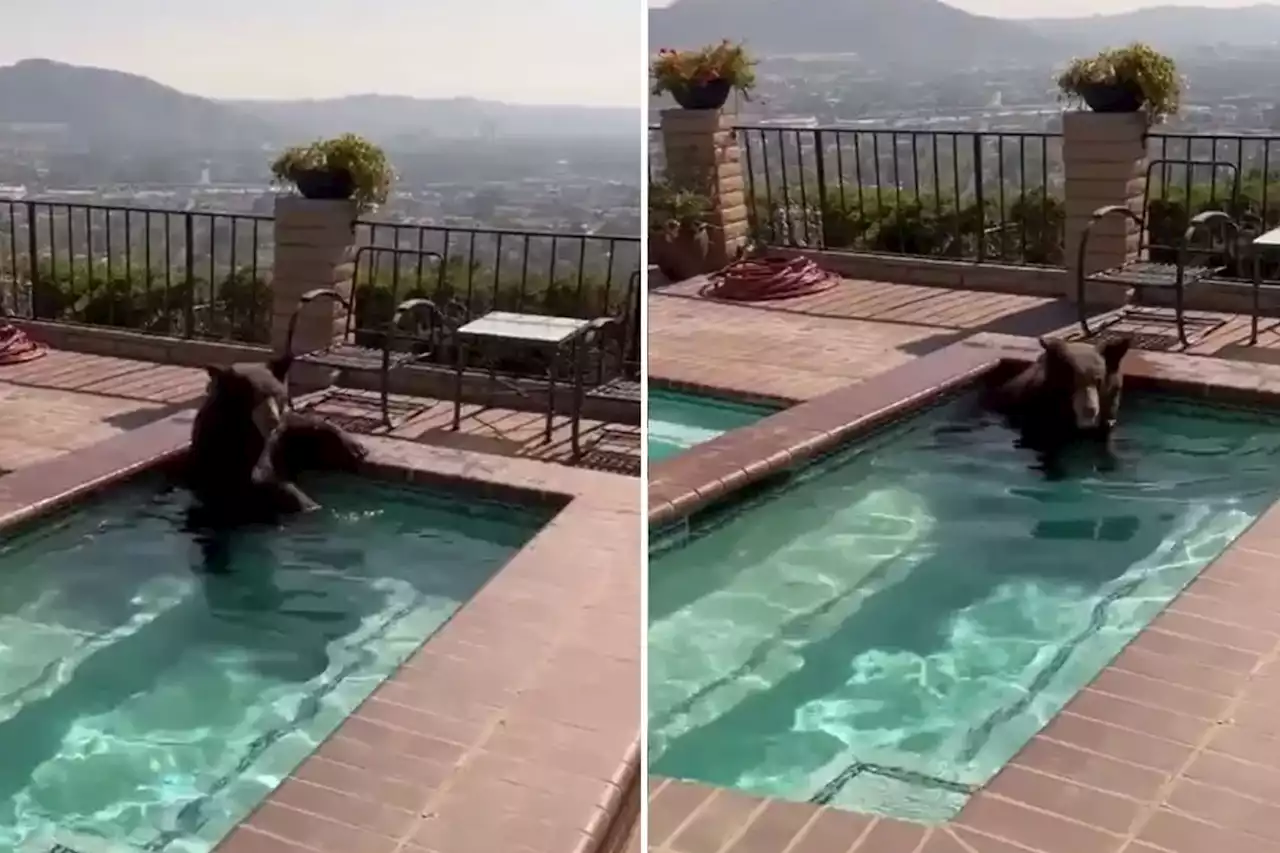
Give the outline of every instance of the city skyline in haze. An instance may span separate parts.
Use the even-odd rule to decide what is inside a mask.
[[[634,0],[475,0],[464,3],[416,3],[409,0],[222,0],[217,5],[168,0],[46,0],[33,4],[12,4],[0,33],[0,66],[35,57],[140,74],[187,93],[214,98],[301,99],[376,93],[431,98],[470,97],[514,103],[625,107],[642,104],[641,13]]]

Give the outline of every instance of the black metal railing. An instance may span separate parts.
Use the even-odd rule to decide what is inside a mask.
[[[18,317],[124,328],[154,334],[260,343],[268,341],[271,312],[268,280],[273,261],[271,217],[203,211],[174,211],[57,201],[0,200],[0,296],[7,310]]]
[[[472,318],[492,309],[585,318],[614,316],[629,324],[630,289],[637,285],[634,273],[641,269],[641,242],[638,236],[571,234],[505,229],[459,228],[362,220],[357,228],[357,244],[415,252],[397,268],[397,256],[384,252],[366,253],[356,277],[360,293],[355,294],[356,304],[394,304],[398,300],[422,295],[438,303],[457,302]],[[429,252],[437,253],[441,260],[428,263],[421,260]]]
[[[1191,217],[1207,210],[1227,210],[1245,230],[1241,237],[1247,242],[1260,231],[1280,226],[1280,137],[1264,134],[1219,134],[1157,133],[1148,138],[1148,154],[1152,161],[1176,161],[1172,164],[1154,169],[1146,208],[1146,244],[1172,244],[1181,235]],[[1217,279],[1252,279],[1252,253],[1236,251],[1222,255],[1226,268]],[[1273,281],[1280,277],[1280,259],[1266,252],[1258,257],[1263,280]],[[1172,260],[1168,250],[1160,260]]]
[[[123,328],[153,334],[265,344],[271,340],[271,275],[274,264],[274,224],[270,216],[201,211],[176,211],[57,201],[0,199],[0,300],[18,317]],[[397,269],[386,253],[365,253],[356,304],[380,304],[388,298],[419,295],[458,300],[472,316],[495,309],[585,317],[627,316],[628,282],[641,265],[639,237],[472,228],[452,228],[361,220],[357,227],[357,245],[439,252],[442,262],[429,268],[419,261]]]
[[[1280,223],[1280,137],[1260,134],[1242,135],[1203,135],[1180,133],[1151,134],[1148,140],[1148,154],[1153,159],[1228,163],[1234,166],[1240,178],[1238,203],[1242,210],[1261,216],[1270,224]],[[1230,188],[1220,185],[1218,171],[1192,173],[1188,169],[1169,168],[1163,170],[1158,179],[1158,192],[1153,192],[1153,197],[1167,199],[1190,198],[1193,206],[1221,204],[1227,197]]]
[[[757,125],[737,127],[754,240],[763,245],[877,252],[1008,263],[1057,266],[1064,263],[1065,209],[1061,135],[1047,132],[983,132]],[[1159,159],[1227,162],[1238,167],[1242,179],[1234,215],[1250,214],[1267,227],[1280,227],[1280,136],[1257,134],[1217,135],[1159,133],[1149,136],[1149,155]],[[1192,214],[1227,204],[1227,187],[1218,185],[1216,170],[1198,172],[1173,166],[1161,169],[1150,197],[1150,228],[1176,228]]]
[[[1045,265],[1061,265],[1065,210],[1062,200],[1061,137],[1052,133],[931,131],[826,127],[741,126],[737,128],[753,235],[763,245],[896,253],[981,261]]]

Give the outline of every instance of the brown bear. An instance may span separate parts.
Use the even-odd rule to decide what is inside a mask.
[[[318,505],[295,485],[295,479],[305,471],[356,471],[366,454],[364,447],[341,429],[317,417],[288,410],[287,377],[293,358],[285,356],[267,362],[208,367],[209,380],[206,396],[195,417],[185,468],[185,483],[200,508],[205,525],[222,527],[258,521],[270,522],[283,515],[315,509]]]
[[[1055,453],[1080,438],[1107,440],[1117,421],[1123,384],[1122,362],[1131,347],[1131,338],[1120,337],[1097,344],[1041,338],[1042,352],[1036,361],[994,389],[987,400],[992,408],[1004,415],[1012,427],[1018,430],[1025,446],[1046,453]]]

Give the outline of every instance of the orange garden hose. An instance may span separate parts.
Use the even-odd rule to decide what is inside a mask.
[[[0,315],[0,366],[23,363],[39,358],[47,354],[47,350],[44,345],[31,340],[18,328],[8,322]]]
[[[739,260],[710,276],[710,283],[702,290],[702,295],[723,300],[751,302],[792,298],[819,293],[832,287],[841,280],[839,275],[822,269],[810,259],[798,258],[760,258]]]

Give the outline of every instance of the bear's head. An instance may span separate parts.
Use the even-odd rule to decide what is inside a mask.
[[[215,414],[219,423],[230,426],[253,424],[264,440],[278,427],[288,404],[287,376],[292,360],[288,355],[265,363],[245,363],[228,366],[210,366],[206,368],[209,378],[202,410]]]
[[[1095,344],[1041,338],[1040,342],[1044,350],[1041,360],[1044,367],[1045,387],[1056,399],[1068,400],[1075,427],[1082,430],[1109,430],[1117,420],[1123,382],[1121,362],[1131,347],[1131,339],[1122,337]]]

